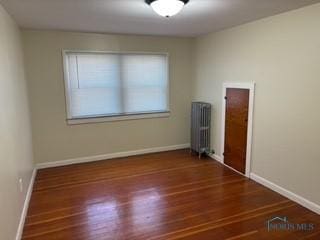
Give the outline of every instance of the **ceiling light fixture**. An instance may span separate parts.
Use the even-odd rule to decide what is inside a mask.
[[[188,0],[145,0],[146,3],[151,6],[154,11],[161,16],[165,17],[169,17],[173,16],[177,14],[183,9],[184,5],[188,3],[190,1]]]

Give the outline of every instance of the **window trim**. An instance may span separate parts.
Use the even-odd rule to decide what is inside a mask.
[[[63,67],[63,71],[65,92],[66,108],[66,120],[69,125],[78,124],[95,123],[116,121],[131,120],[139,119],[160,118],[170,117],[170,85],[169,52],[146,52],[124,51],[126,52],[118,51],[110,51],[72,50],[62,49]],[[166,94],[167,92],[167,105],[166,110],[162,111],[137,112],[131,113],[112,114],[87,116],[76,118],[72,117],[71,112],[71,101],[69,91],[70,87],[69,72],[69,68],[67,58],[69,53],[84,54],[114,54],[125,55],[123,54],[131,55],[129,54],[136,55],[138,54],[143,55],[164,55],[167,59],[167,77],[168,81]]]

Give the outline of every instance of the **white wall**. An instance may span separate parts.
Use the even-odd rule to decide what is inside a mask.
[[[20,31],[16,25],[0,4],[0,107],[1,111],[0,118],[0,214],[0,239],[7,240],[14,239],[16,234],[23,204],[26,196],[26,192],[30,179],[33,168],[30,119],[29,118],[29,111],[24,70],[22,50],[21,46]],[[21,177],[23,181],[23,192],[20,193],[18,182]]]
[[[320,205],[320,193],[319,189],[320,177],[320,146],[320,96],[319,92],[320,86],[320,3],[311,6],[254,22],[198,38],[195,45],[194,58],[195,70],[193,99],[207,101],[213,104],[214,110],[213,114],[212,147],[221,155],[220,147],[222,99],[222,83],[227,82],[256,82],[256,92],[253,129],[252,172],[312,201]]]
[[[80,33],[45,31],[32,31],[24,30],[23,34],[27,71],[28,84],[31,98],[34,150],[36,162],[43,163],[68,159],[150,148],[189,143],[189,119],[191,96],[191,53],[192,39],[183,38],[157,37]],[[86,124],[69,126],[66,122],[66,106],[65,101],[62,56],[62,49],[120,51],[169,52],[170,84],[170,104],[171,116],[167,118],[148,119]]]

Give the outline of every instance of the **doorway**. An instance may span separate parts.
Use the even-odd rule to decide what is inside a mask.
[[[245,83],[241,84],[230,83],[223,85],[223,106],[222,110],[223,114],[222,121],[223,128],[222,139],[222,155],[223,163],[234,170],[249,177],[250,172],[251,152],[252,124],[254,92],[254,83],[246,84]]]

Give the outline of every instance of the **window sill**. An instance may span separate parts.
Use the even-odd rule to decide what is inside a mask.
[[[111,116],[93,117],[83,118],[71,119],[67,119],[68,126],[69,125],[73,125],[84,124],[95,123],[110,122],[119,121],[134,120],[141,119],[160,118],[166,118],[170,116],[170,112],[169,111],[167,112],[147,113],[136,114],[118,115]]]

